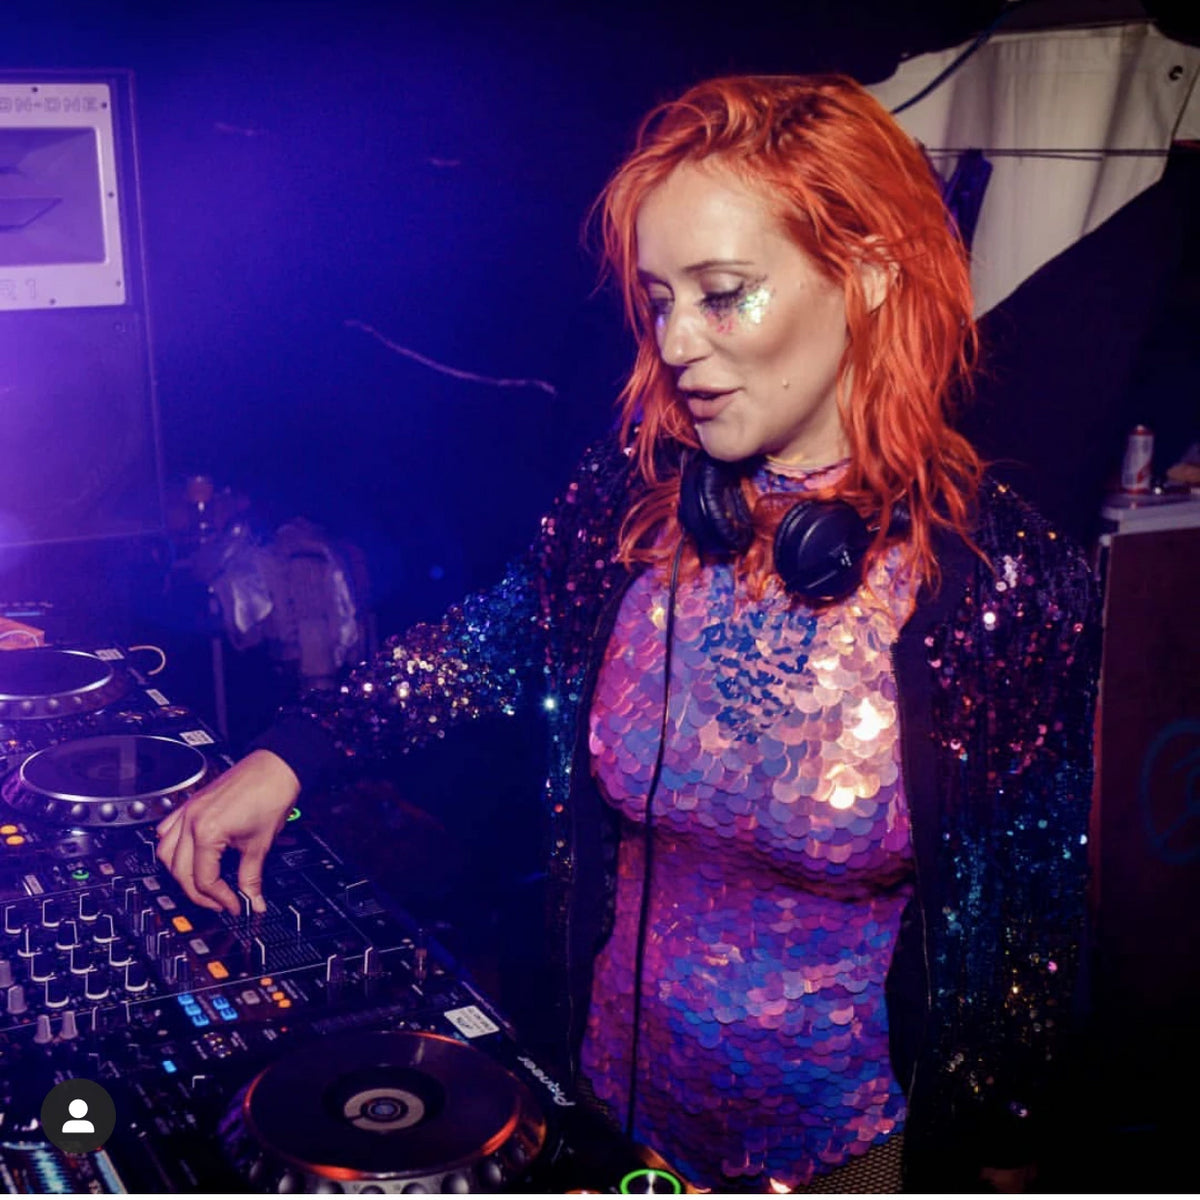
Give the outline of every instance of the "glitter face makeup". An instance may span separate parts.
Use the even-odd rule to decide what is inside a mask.
[[[812,468],[846,456],[836,398],[838,373],[846,339],[843,287],[827,278],[778,221],[764,199],[715,164],[683,164],[647,197],[637,217],[638,268],[660,355],[674,371],[681,402],[686,405],[706,452],[728,462],[770,453]]]

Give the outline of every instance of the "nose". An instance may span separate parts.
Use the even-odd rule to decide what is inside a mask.
[[[680,306],[676,306],[658,320],[656,332],[660,356],[667,365],[678,368],[697,362],[705,356],[708,350],[708,345],[701,316]]]

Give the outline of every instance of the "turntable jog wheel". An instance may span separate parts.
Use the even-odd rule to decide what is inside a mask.
[[[170,738],[128,734],[100,736],[57,744],[30,755],[4,783],[3,799],[14,809],[40,819],[71,826],[110,826],[139,824],[162,818],[185,800],[208,776],[209,762],[199,750]]]
[[[238,1095],[221,1131],[231,1161],[255,1188],[272,1192],[423,1193],[496,1191],[524,1176],[546,1141],[546,1121],[527,1087],[481,1050],[444,1036],[426,1033],[355,1031],[319,1038],[267,1067]]]
[[[126,693],[132,685],[128,674],[97,657],[82,651],[40,647],[0,653],[0,718],[9,720],[44,719],[97,711]]]

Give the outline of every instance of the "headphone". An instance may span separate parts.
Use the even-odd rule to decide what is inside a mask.
[[[776,531],[773,546],[775,570],[789,593],[810,603],[830,603],[854,593],[862,581],[864,556],[880,526],[870,524],[845,500],[800,500],[786,511]],[[690,453],[682,469],[678,518],[700,553],[726,557],[748,551],[754,536],[751,514],[741,487],[745,466],[717,461],[701,451]],[[893,507],[888,536],[904,536],[910,525],[907,508],[901,503]]]

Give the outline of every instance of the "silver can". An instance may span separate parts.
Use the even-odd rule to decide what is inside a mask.
[[[1154,444],[1154,436],[1151,430],[1143,425],[1136,425],[1128,437],[1121,472],[1121,491],[1132,493],[1149,493],[1151,485],[1151,472]]]

